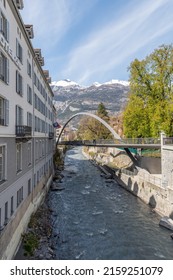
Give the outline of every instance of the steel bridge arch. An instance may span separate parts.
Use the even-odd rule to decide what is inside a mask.
[[[111,132],[115,139],[121,139],[121,138],[108,123],[102,119],[98,116],[94,114],[86,112],[81,112],[77,113],[71,117],[70,118],[64,125],[59,135],[57,140],[56,145],[58,145],[59,141],[64,130],[67,125],[71,120],[77,116],[82,115],[84,115],[92,117],[99,121],[106,127],[107,127],[110,132]]]
[[[115,139],[117,139],[121,141],[123,140],[121,138],[108,123],[96,115],[91,113],[85,112],[80,112],[78,113],[77,113],[71,117],[70,118],[64,125],[59,135],[56,143],[56,148],[58,145],[59,141],[62,134],[62,133],[67,125],[71,120],[77,116],[84,115],[92,117],[96,119],[102,123],[105,127],[107,127],[110,132],[111,132]],[[127,154],[135,164],[138,164],[137,160],[132,154],[129,149],[130,148],[124,148],[124,150],[125,150]]]

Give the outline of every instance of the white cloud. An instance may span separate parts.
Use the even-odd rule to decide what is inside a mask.
[[[112,18],[107,15],[107,22],[102,23],[102,21],[85,29],[85,36],[78,38],[77,34],[73,33],[75,37],[75,43],[73,47],[70,41],[72,28],[77,27],[79,31],[79,26],[83,18],[87,19],[86,15],[102,0],[89,0],[85,1],[77,0],[44,0],[33,0],[31,5],[31,0],[25,0],[25,9],[23,13],[25,20],[27,17],[27,23],[31,23],[35,26],[34,31],[36,39],[33,41],[34,47],[40,47],[44,51],[42,54],[45,58],[46,63],[52,70],[52,74],[56,77],[72,79],[79,83],[87,84],[92,80],[97,80],[102,79],[107,73],[112,71],[115,75],[110,78],[118,78],[115,76],[119,71],[120,66],[127,65],[127,61],[138,55],[141,49],[160,45],[161,39],[159,39],[173,28],[172,14],[173,10],[172,0],[159,0],[155,1],[147,0],[130,0],[116,13],[117,17]],[[60,52],[56,50],[65,44],[67,50]],[[121,0],[116,0],[118,3],[122,3]],[[97,18],[97,10],[95,16]],[[144,57],[147,54],[143,53]],[[124,68],[124,73],[127,71]]]
[[[35,39],[32,41],[37,44],[38,42],[43,47],[47,45],[50,49],[56,44],[61,41],[62,37],[68,32],[71,27],[77,23],[86,11],[92,7],[98,0],[93,0],[89,2],[89,6],[85,1],[82,6],[80,3],[82,2],[79,0],[31,0],[24,0],[24,8],[21,12],[23,18],[28,21],[24,23],[33,24],[34,28]],[[78,9],[79,5],[81,9]],[[30,5],[32,1],[32,6]]]
[[[119,65],[127,59],[131,55],[136,52],[142,47],[148,44],[153,40],[156,39],[173,27],[173,23],[168,20],[169,19],[161,21],[159,17],[157,23],[152,22],[152,17],[162,9],[162,7],[167,1],[159,0],[161,1],[146,1],[144,2],[140,1],[138,6],[130,7],[134,10],[125,13],[119,19],[109,23],[100,30],[97,30],[90,34],[86,41],[77,48],[72,51],[69,56],[69,63],[63,73],[63,75],[68,77],[72,75],[77,77],[79,83],[84,83],[97,73],[101,76],[101,72],[108,71]]]

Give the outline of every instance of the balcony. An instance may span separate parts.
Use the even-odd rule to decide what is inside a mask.
[[[33,25],[29,24],[25,24],[25,29],[29,38],[31,39],[35,38],[34,37]]]
[[[15,3],[17,8],[19,9],[23,9],[24,7],[23,0],[16,0],[14,1]]]
[[[25,141],[23,142],[28,141],[32,138],[32,128],[28,126],[21,125],[17,125],[16,128],[16,140]]]
[[[54,132],[49,132],[49,139],[53,139],[54,137]]]

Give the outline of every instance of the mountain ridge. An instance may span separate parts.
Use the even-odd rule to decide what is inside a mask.
[[[88,88],[92,86],[94,86],[99,87],[103,85],[116,84],[121,84],[125,86],[129,86],[129,82],[128,81],[113,79],[107,82],[103,83],[95,82],[92,84],[88,86],[79,85],[77,82],[72,81],[69,79],[63,79],[65,80],[54,81],[51,83],[51,87],[65,87],[76,86],[80,88]]]
[[[98,106],[101,101],[105,105],[106,109],[110,115],[114,115],[118,114],[122,112],[128,100],[129,84],[127,81],[112,80],[108,82],[101,84],[97,82],[91,85],[86,87],[82,86],[75,82],[68,79],[59,81],[55,82],[52,82],[51,86],[54,93],[54,105],[57,111],[57,118],[60,123],[63,124],[73,115],[78,112],[85,112],[96,113]],[[76,126],[77,121],[75,121],[76,117],[72,124]]]

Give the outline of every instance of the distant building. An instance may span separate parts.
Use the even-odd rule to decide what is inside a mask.
[[[34,49],[31,42],[34,34],[32,25],[24,25],[19,10],[23,8],[24,4],[22,0],[0,0],[0,259],[12,259],[19,243],[22,233],[26,227],[32,213],[36,210],[48,188],[51,182],[53,173],[53,155],[55,147],[54,126],[56,112],[53,103],[53,93],[49,85],[50,80],[49,71],[41,69],[45,62],[40,49]]]

